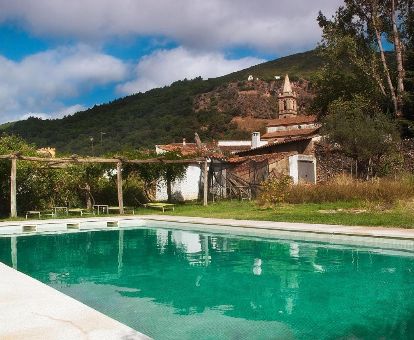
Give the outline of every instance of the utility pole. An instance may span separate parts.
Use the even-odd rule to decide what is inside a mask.
[[[92,155],[94,155],[94,139],[92,136],[88,139],[90,139],[91,145]]]
[[[103,141],[103,136],[107,134],[106,133],[101,131],[100,134],[100,143],[102,147]]]

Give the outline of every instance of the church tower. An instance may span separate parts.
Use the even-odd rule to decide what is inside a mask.
[[[279,109],[279,119],[286,118],[291,118],[297,116],[297,97],[296,92],[293,92],[291,84],[288,75],[286,75],[282,92],[278,95]]]

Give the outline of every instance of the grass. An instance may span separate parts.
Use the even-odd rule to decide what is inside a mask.
[[[348,225],[398,227],[409,228],[414,228],[414,212],[407,207],[398,205],[393,208],[386,210],[370,210],[368,209],[364,212],[355,212],[357,209],[361,211],[365,210],[365,204],[362,202],[341,202],[317,204],[308,203],[298,204],[285,204],[272,208],[265,209],[258,206],[255,202],[239,201],[225,201],[217,203],[212,203],[208,206],[204,207],[199,204],[188,204],[178,205],[174,211],[165,211],[165,215],[220,218],[272,221],[283,222],[296,222],[328,224],[339,224]],[[160,214],[159,211],[148,209],[138,209],[138,214]]]
[[[353,201],[317,204],[313,203],[291,204],[282,204],[272,208],[262,208],[252,201],[221,201],[223,202],[211,203],[206,207],[196,203],[189,203],[177,205],[174,211],[167,211],[163,213],[159,210],[143,208],[136,209],[136,216],[143,215],[160,214],[178,216],[205,217],[229,219],[237,219],[269,221],[286,222],[300,222],[314,224],[327,224],[365,226],[376,226],[410,228],[414,228],[414,205],[408,203],[402,204],[398,204],[393,207],[385,209],[381,209],[381,207],[369,205],[361,201]],[[1,221],[24,221],[23,217],[16,219],[5,219]],[[97,217],[104,217],[109,215],[98,215]],[[67,218],[65,215],[60,218]],[[112,217],[117,215],[110,215]]]

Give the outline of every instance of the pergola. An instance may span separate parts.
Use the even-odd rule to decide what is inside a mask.
[[[203,167],[203,176],[204,180],[203,185],[203,204],[205,207],[208,203],[208,159],[203,157],[191,159],[173,160],[168,160],[163,158],[141,159],[113,158],[85,157],[81,157],[75,156],[63,158],[48,158],[25,156],[15,153],[17,154],[4,155],[0,155],[0,160],[2,159],[11,161],[11,173],[10,180],[11,184],[10,197],[10,217],[13,218],[17,217],[17,165],[17,161],[23,161],[47,163],[48,165],[71,164],[98,164],[103,163],[112,164],[116,164],[117,168],[117,189],[119,210],[120,214],[124,214],[122,179],[122,168],[123,164],[151,164],[155,163],[172,164],[198,164]]]

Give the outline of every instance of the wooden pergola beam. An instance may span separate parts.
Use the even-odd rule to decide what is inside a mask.
[[[54,158],[47,158],[28,156],[23,156],[18,154],[16,155],[0,155],[0,159],[16,159],[24,161],[37,162],[58,164],[59,163],[86,164],[91,163],[100,163],[117,164],[120,160],[122,163],[135,164],[148,164],[152,163],[173,164],[189,164],[200,163],[204,162],[205,158],[186,159],[168,160],[162,158],[142,159],[136,159],[112,158],[84,157],[76,157]]]
[[[95,163],[106,164],[117,164],[117,187],[119,208],[120,214],[124,214],[122,178],[122,164],[154,164],[158,163],[165,164],[198,164],[202,167],[204,178],[203,189],[203,205],[206,206],[208,202],[208,162],[207,158],[168,160],[162,158],[142,159],[132,159],[132,160],[120,158],[79,157],[53,158],[47,158],[28,156],[24,156],[17,154],[12,154],[8,155],[0,155],[0,160],[11,160],[10,193],[10,216],[13,218],[17,217],[17,160],[33,162],[50,163],[50,167],[55,167],[61,164],[91,164]]]

